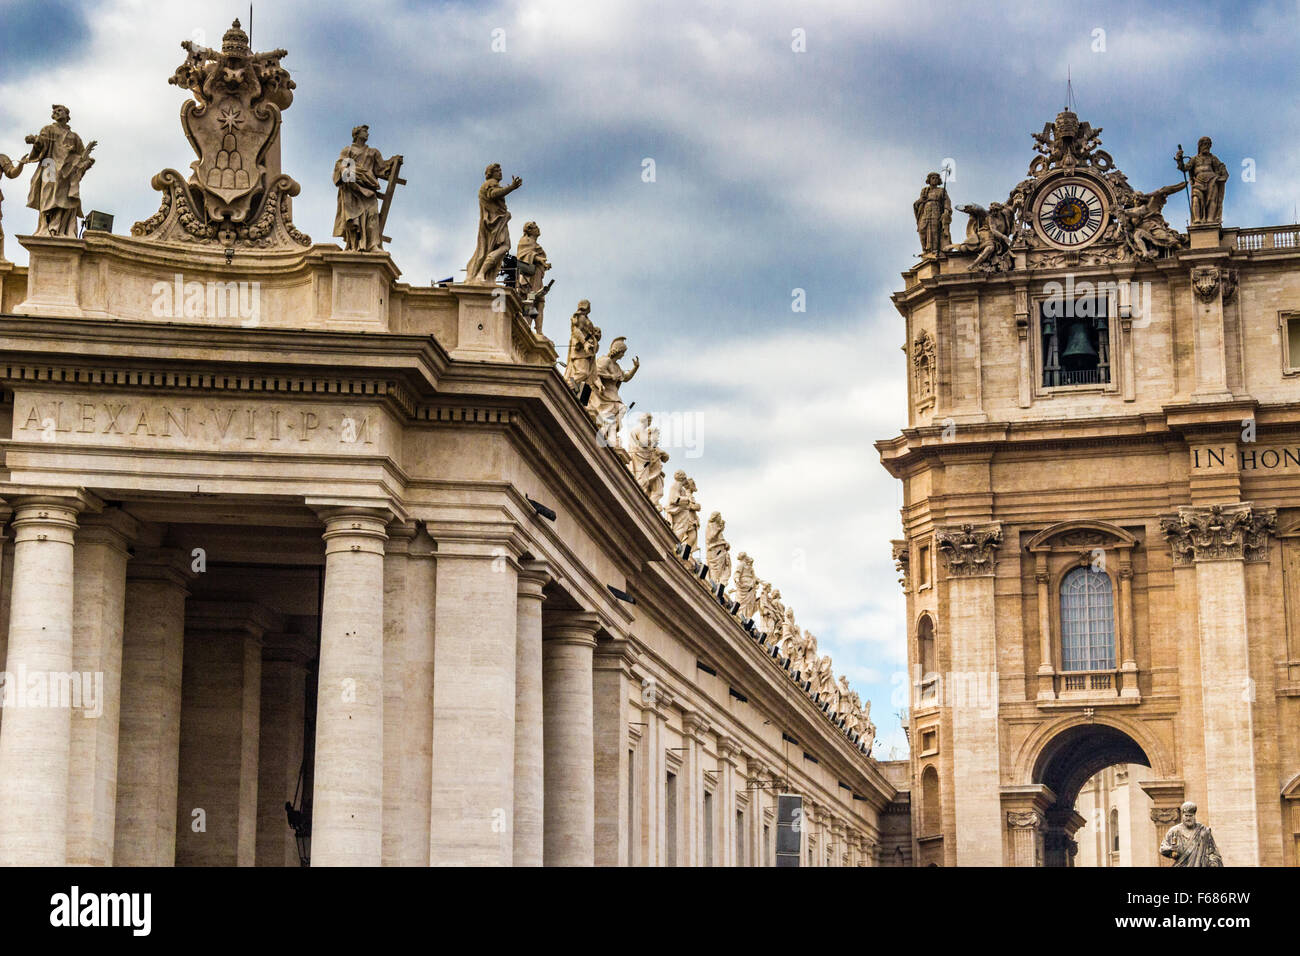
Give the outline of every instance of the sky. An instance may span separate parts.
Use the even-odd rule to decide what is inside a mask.
[[[1300,98],[1296,94],[1300,3],[876,3],[859,0],[764,2],[572,0],[466,3],[258,0],[251,29],[254,49],[283,47],[297,90],[283,125],[283,169],[302,184],[294,222],[317,241],[330,241],[335,203],[331,169],[354,124],[370,124],[370,145],[406,160],[387,228],[404,281],[420,284],[460,275],[476,241],[476,191],[488,161],[525,183],[509,200],[515,241],[526,220],[538,221],[554,278],[545,331],[565,349],[568,314],[585,297],[606,340],[623,335],[642,368],[622,396],[664,421],[669,472],[681,466],[696,479],[704,515],[721,510],[734,553],[744,550],[872,707],[879,757],[903,756],[908,748],[897,715],[904,702],[906,612],[888,542],[900,536],[901,486],[883,470],[872,444],[906,426],[904,323],[888,299],[920,252],[910,208],[928,172],[951,160],[953,205],[1004,199],[1034,158],[1030,136],[1063,107],[1069,76],[1080,117],[1103,129],[1103,145],[1140,191],[1181,181],[1172,154],[1207,134],[1230,171],[1224,224],[1248,227],[1293,222],[1300,195]],[[186,38],[215,47],[234,16],[249,27],[247,3],[125,0],[0,0],[0,149],[16,159],[57,101],[70,107],[74,130],[100,143],[82,188],[84,207],[112,213],[119,233],[158,209],[150,177],[165,167],[187,170],[193,156],[177,119],[186,94],[168,83]],[[7,234],[28,231],[24,179],[9,186]],[[1175,196],[1165,214],[1180,229],[1187,215]],[[21,264],[26,254],[11,237],[6,252]]]

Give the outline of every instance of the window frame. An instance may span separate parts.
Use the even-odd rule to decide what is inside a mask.
[[[1106,303],[1108,364],[1109,381],[1102,383],[1048,386],[1044,384],[1043,325],[1042,305],[1056,297],[1041,291],[1030,296],[1030,317],[1032,333],[1030,337],[1032,393],[1035,398],[1047,398],[1058,395],[1119,393],[1122,378],[1119,304],[1119,280],[1099,277],[1095,280],[1090,278],[1083,280],[1104,287],[1095,294],[1105,296]],[[1076,300],[1084,298],[1075,294]]]

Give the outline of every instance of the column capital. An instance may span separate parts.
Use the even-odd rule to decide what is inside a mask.
[[[1161,516],[1160,523],[1170,547],[1174,566],[1186,566],[1206,561],[1245,560],[1267,562],[1269,557],[1269,537],[1276,529],[1276,508],[1256,509],[1250,501],[1197,507],[1183,506],[1174,514]]]
[[[685,734],[698,742],[703,742],[705,735],[711,727],[711,723],[701,712],[691,709],[687,709],[682,711],[682,721]]]
[[[596,634],[602,625],[600,617],[596,612],[558,610],[545,613],[543,617],[542,634],[543,643],[565,643],[588,646],[594,649],[596,645]]]
[[[1008,828],[1014,830],[1036,830],[1041,829],[1045,821],[1044,814],[1036,809],[1012,810],[1006,812],[1006,820]]]
[[[76,514],[87,512],[95,513],[103,509],[104,503],[99,497],[84,488],[76,487],[38,486],[30,485],[8,485],[0,489],[0,495],[17,513],[26,508],[43,504],[72,510]]]
[[[133,581],[149,580],[171,584],[183,589],[198,575],[193,569],[193,554],[179,548],[151,548],[136,548],[127,570],[128,580]]]
[[[717,739],[717,748],[719,760],[725,761],[735,767],[738,763],[737,759],[739,748],[739,743],[733,738],[728,735],[720,734]]]
[[[763,778],[769,775],[770,769],[768,764],[760,758],[750,756],[747,761],[747,765],[746,776],[748,780],[755,782],[761,782]]]
[[[544,588],[553,578],[552,568],[548,562],[537,560],[520,562],[517,578],[518,594],[519,598],[528,598],[540,601],[545,601]]]
[[[392,515],[385,510],[365,507],[329,507],[315,509],[325,525],[323,536],[326,556],[339,552],[363,552],[384,555],[387,538],[387,527]]]
[[[278,631],[280,624],[277,614],[258,602],[218,600],[187,601],[185,612],[186,632],[224,633],[229,632],[239,632],[260,640],[264,633]]]
[[[1152,801],[1155,808],[1170,808],[1177,810],[1185,800],[1185,783],[1181,780],[1162,780],[1160,781],[1139,781],[1138,786]]]
[[[974,577],[993,576],[996,565],[996,552],[1002,541],[1001,523],[992,522],[978,525],[969,523],[958,526],[940,527],[935,529],[934,538],[939,554],[943,559],[948,577]]]
[[[1153,824],[1165,826],[1171,826],[1179,822],[1181,815],[1180,809],[1176,807],[1153,807],[1150,811],[1149,815]]]
[[[107,508],[97,514],[88,514],[81,517],[77,537],[78,543],[97,541],[124,552],[130,543],[136,539],[140,529],[139,521],[119,508]]]
[[[625,638],[614,638],[599,641],[595,650],[596,666],[605,668],[620,667],[624,670],[628,678],[635,678],[632,667],[640,657],[640,653],[633,642]]]

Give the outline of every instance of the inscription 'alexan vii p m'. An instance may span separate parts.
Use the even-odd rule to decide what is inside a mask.
[[[286,442],[348,446],[374,445],[374,413],[317,405],[251,405],[220,401],[207,404],[52,399],[38,400],[16,406],[14,437],[49,442],[89,442],[107,439],[135,443],[163,440],[186,447],[203,447]]]

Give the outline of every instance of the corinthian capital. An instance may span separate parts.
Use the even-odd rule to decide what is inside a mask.
[[[1176,515],[1166,515],[1161,518],[1161,527],[1170,545],[1175,565],[1186,565],[1202,561],[1231,560],[1268,561],[1268,537],[1276,526],[1276,509],[1255,509],[1250,502],[1232,504],[1180,508]]]
[[[950,577],[990,576],[994,573],[996,551],[1002,540],[1001,526],[997,522],[984,525],[963,524],[959,527],[937,528],[935,534],[936,546],[945,563],[945,570]]]

